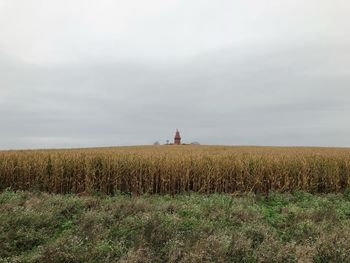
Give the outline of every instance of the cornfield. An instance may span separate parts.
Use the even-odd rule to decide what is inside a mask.
[[[6,151],[0,152],[0,190],[10,187],[14,190],[36,190],[57,193],[82,193],[101,192],[112,195],[116,192],[121,192],[133,194],[173,194],[185,192],[215,193],[219,192],[230,193],[244,192],[267,193],[272,190],[282,192],[300,190],[316,193],[338,192],[350,187],[350,149],[342,148],[267,147],[194,146],[139,146],[132,147],[97,148],[87,149]]]

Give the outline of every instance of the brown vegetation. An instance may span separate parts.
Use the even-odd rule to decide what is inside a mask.
[[[113,194],[118,191],[136,194],[150,193],[171,194],[192,191],[203,193],[223,192],[228,193],[246,192],[267,193],[271,190],[283,192],[287,191],[300,190],[316,193],[337,192],[350,187],[350,149],[343,148],[241,147],[209,146],[176,146],[172,147],[160,146],[141,146],[139,147],[126,147],[62,150],[8,151],[0,152],[0,190],[10,187],[15,190],[23,190],[32,189],[56,193],[79,193],[102,192],[108,194]]]

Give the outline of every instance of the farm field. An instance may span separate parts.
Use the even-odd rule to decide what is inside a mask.
[[[296,191],[304,191],[312,193],[321,193],[340,192],[349,188],[350,184],[350,149],[346,148],[267,147],[194,146],[188,144],[179,146],[149,146],[56,150],[0,151],[0,190],[8,188],[15,190],[36,190],[54,193],[91,193],[100,192],[111,195],[119,192],[131,194],[174,194],[190,192],[207,193],[237,193],[250,192],[267,194],[271,191],[283,192]]]
[[[270,193],[269,198],[251,193],[236,197],[226,194],[182,194],[174,196],[164,195],[154,195],[132,196],[119,194],[112,197],[105,195],[89,195],[85,196],[53,194],[38,192],[15,192],[7,190],[0,193],[0,262],[155,262],[350,262],[350,193],[336,194],[310,194],[305,192],[283,193]]]
[[[151,146],[48,150],[0,151],[0,262],[350,262],[350,149],[344,148],[268,147],[244,147],[183,145],[179,146]]]

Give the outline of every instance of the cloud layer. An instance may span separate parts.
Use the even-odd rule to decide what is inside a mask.
[[[348,116],[350,112],[350,55],[347,11],[350,6],[346,1],[282,1],[214,1],[174,1],[170,4],[161,0],[123,2],[119,1],[13,1],[0,0],[0,136],[0,149],[25,148],[72,147],[143,144],[172,139],[175,129],[179,128],[186,142],[197,141],[208,144],[307,145],[336,146],[350,146],[350,125]]]

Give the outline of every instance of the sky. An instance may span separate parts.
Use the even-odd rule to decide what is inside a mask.
[[[350,147],[350,2],[346,0],[194,0],[190,1],[134,0],[60,0],[0,0],[0,149],[84,147],[151,144],[156,141],[172,140],[178,127],[185,143],[197,141],[202,144],[296,146],[331,146]]]

